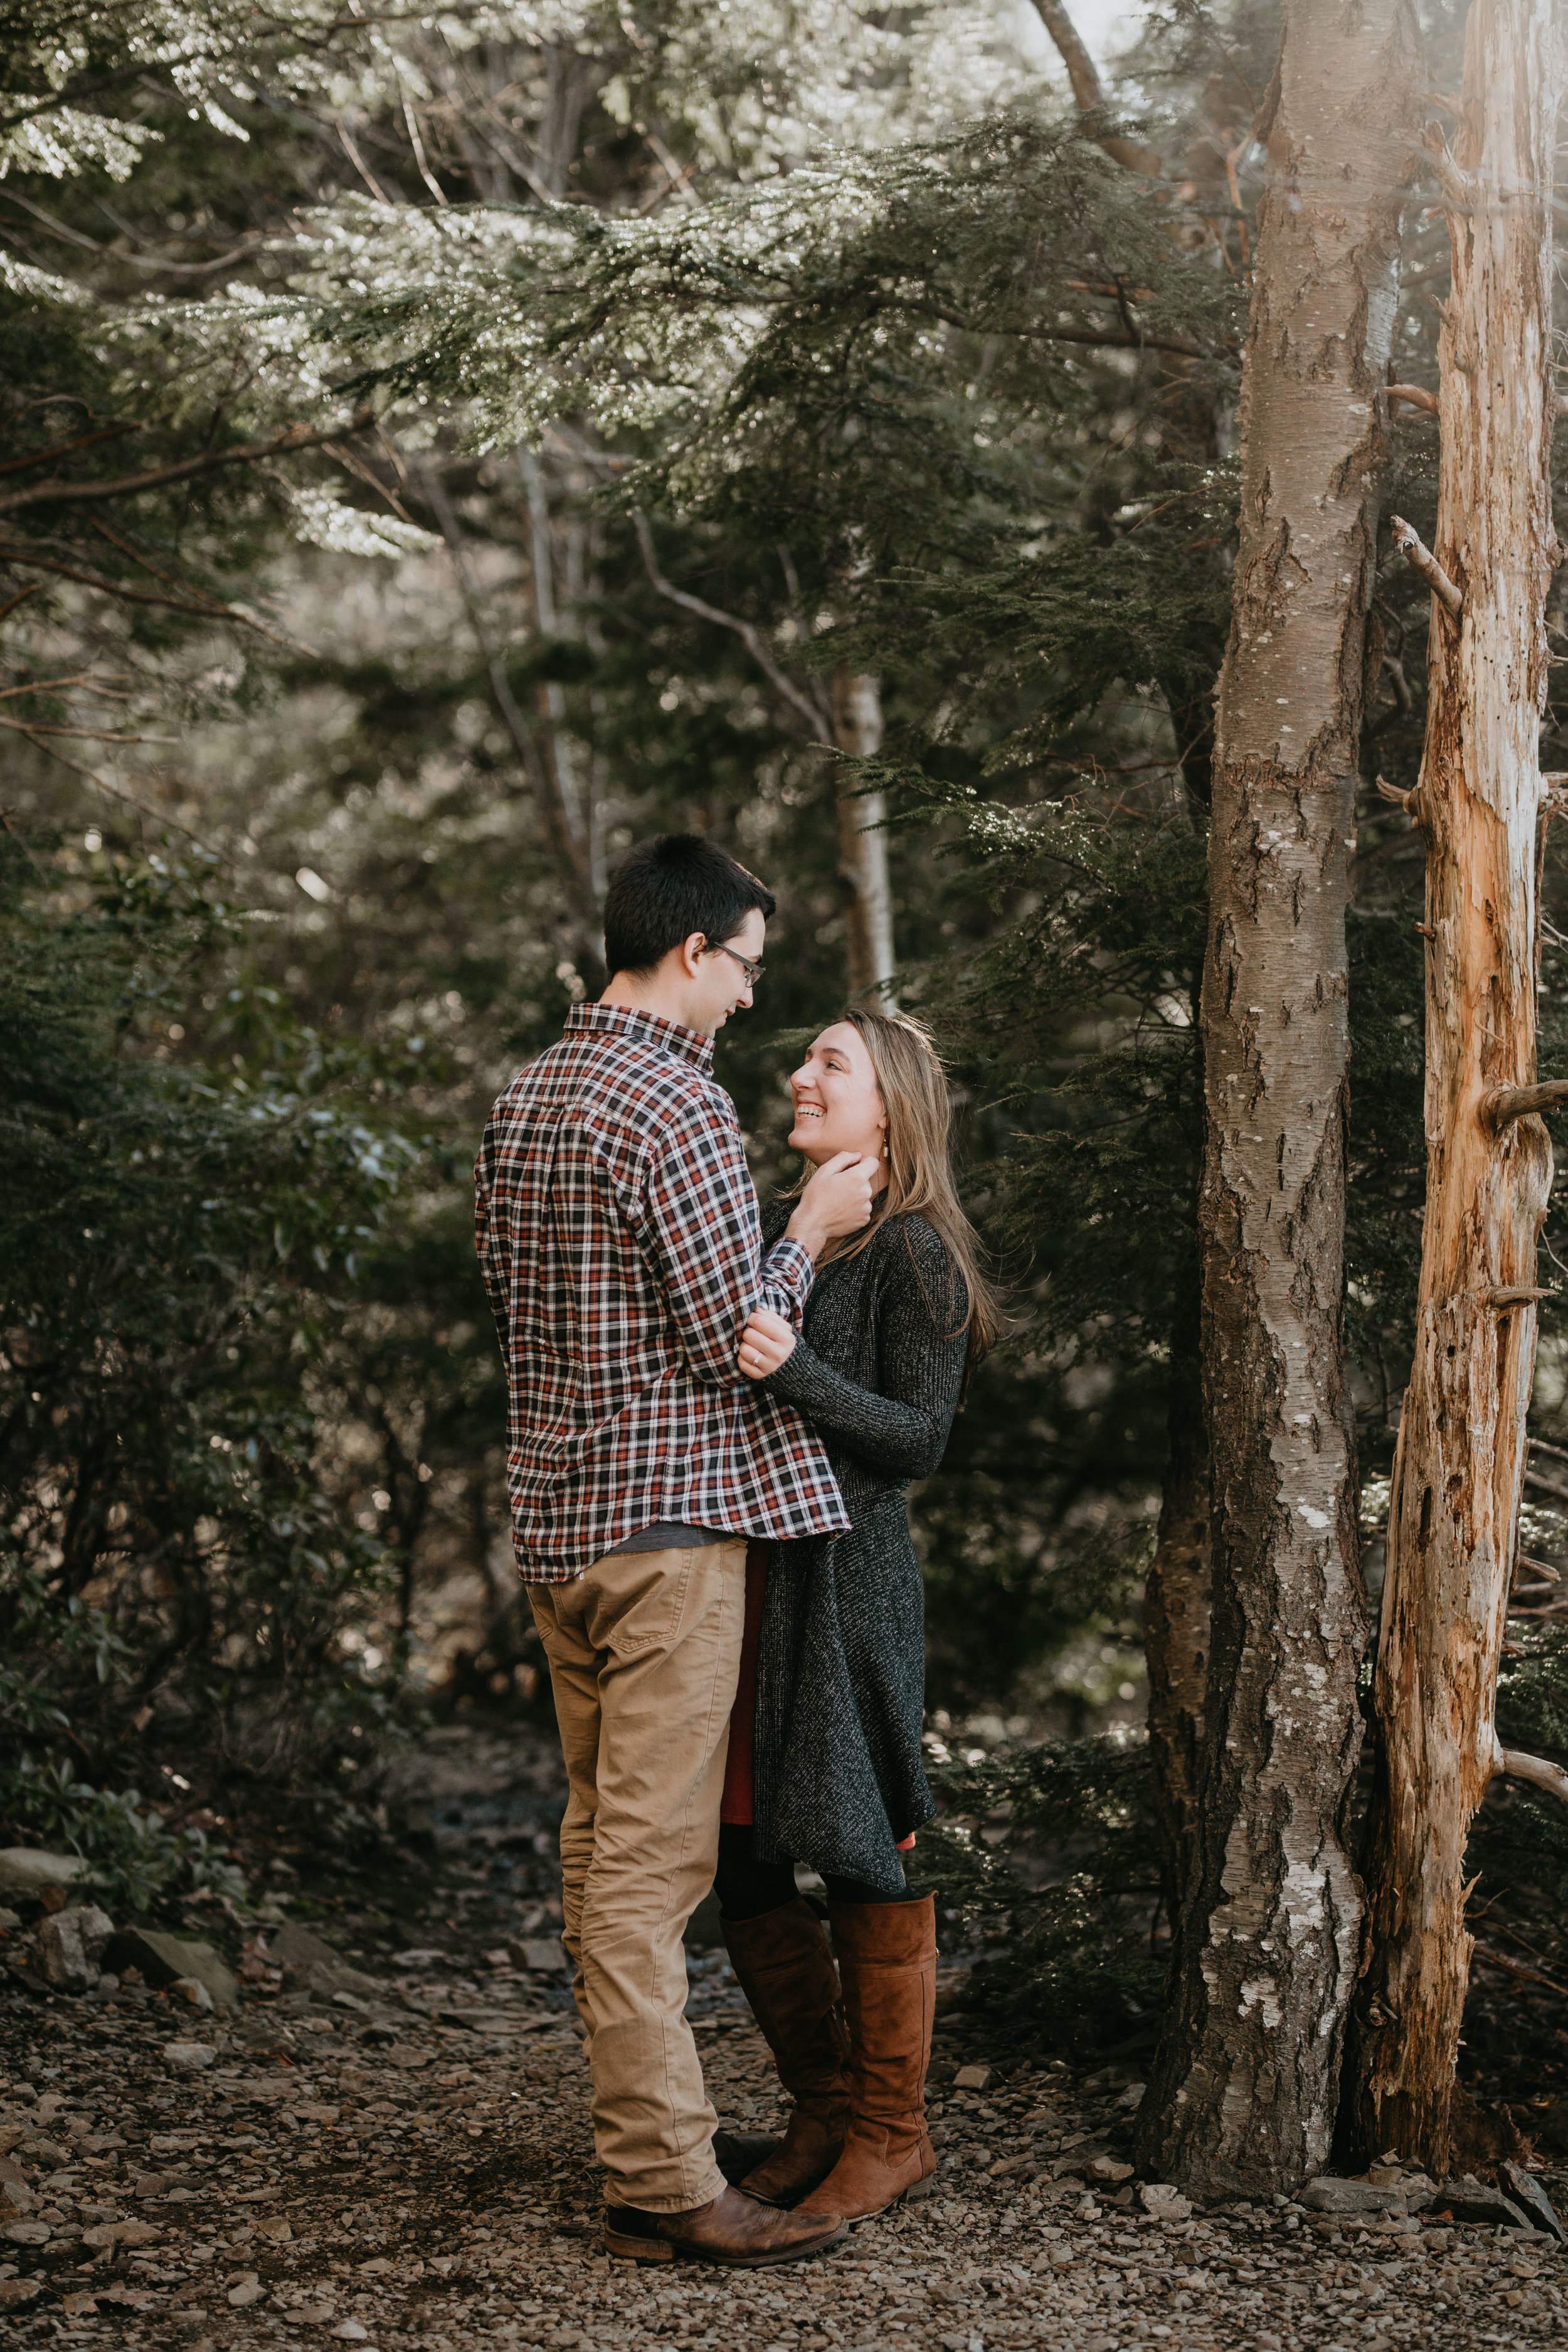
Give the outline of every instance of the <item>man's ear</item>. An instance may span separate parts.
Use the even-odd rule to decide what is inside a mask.
[[[689,936],[680,945],[679,950],[683,975],[693,980],[699,976],[699,966],[701,955],[706,951],[708,945],[705,934],[697,932]]]

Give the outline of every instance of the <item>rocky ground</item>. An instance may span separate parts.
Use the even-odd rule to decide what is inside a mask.
[[[1089,2073],[1006,2051],[984,2022],[950,2005],[940,2015],[931,2105],[942,2165],[934,2196],[860,2227],[816,2262],[747,2274],[609,2263],[602,2253],[582,2051],[556,1952],[551,1827],[560,1806],[552,1750],[541,1736],[445,1734],[428,1742],[406,1769],[437,1856],[377,1903],[286,1872],[251,1916],[228,1922],[228,1952],[243,1971],[234,2005],[207,2010],[199,1976],[155,1989],[175,1963],[149,1946],[112,1945],[92,1990],[48,1990],[36,1933],[13,1930],[0,2016],[0,2302],[16,2343],[246,2347],[314,2342],[467,2352],[469,2346],[830,2347],[921,2344],[957,2352],[1015,2343],[1097,2352],[1136,2344],[1384,2352],[1404,2345],[1525,2347],[1568,2335],[1568,2255],[1543,2231],[1446,2221],[1397,2181],[1353,2193],[1384,2210],[1336,2216],[1280,2200],[1194,2210],[1131,2179],[1118,2152],[1140,2089],[1126,2066]],[[779,2120],[767,2054],[715,1948],[691,1953],[694,2022],[721,2121],[751,2131]]]

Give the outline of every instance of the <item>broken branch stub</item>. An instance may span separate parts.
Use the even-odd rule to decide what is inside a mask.
[[[1410,523],[1401,517],[1390,516],[1391,531],[1395,544],[1411,566],[1427,583],[1456,620],[1462,614],[1464,604],[1463,594]]]

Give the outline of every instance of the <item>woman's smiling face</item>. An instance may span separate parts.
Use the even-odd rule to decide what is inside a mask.
[[[868,1051],[853,1024],[843,1022],[830,1025],[817,1037],[789,1081],[795,1116],[788,1144],[816,1166],[839,1153],[855,1152],[879,1158],[885,1147],[887,1119]]]

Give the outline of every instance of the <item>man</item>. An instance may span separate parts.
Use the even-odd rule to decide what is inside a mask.
[[[564,1924],[587,2040],[596,2149],[607,2174],[606,2245],[635,2259],[668,2261],[675,2252],[744,2266],[799,2258],[842,2233],[832,2216],[804,2221],[726,2187],[711,2150],[715,2124],[685,2012],[684,1925],[712,1881],[729,1723],[742,1647],[746,1539],[833,1532],[848,1522],[825,1454],[800,1420],[742,1380],[736,1354],[752,1307],[764,1305],[797,1328],[826,1242],[868,1222],[874,1166],[847,1153],[817,1173],[764,1265],[756,1204],[731,1102],[710,1076],[713,1035],[733,1012],[751,1003],[773,897],[736,862],[695,835],[664,835],[633,848],[613,875],[605,904],[606,992],[596,1004],[574,1007],[563,1039],[521,1073],[493,1108],[477,1168],[479,1250],[509,1375],[508,1475],[517,1556],[549,1663],[571,1790],[561,1834]]]

